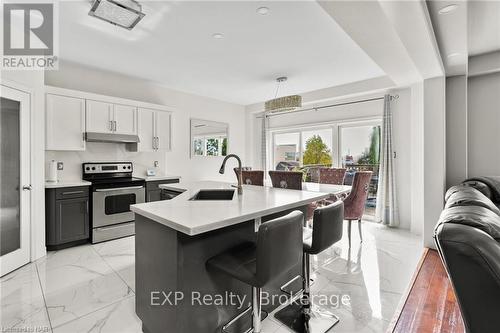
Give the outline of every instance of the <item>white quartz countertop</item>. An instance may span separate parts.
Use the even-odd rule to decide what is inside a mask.
[[[155,176],[149,176],[143,177],[139,176],[137,177],[143,178],[147,181],[155,181],[170,180],[181,179],[181,177],[180,176],[170,175],[157,175]]]
[[[324,192],[334,194],[343,194],[351,192],[352,186],[344,185],[324,184],[309,182],[303,182],[302,185],[303,190],[307,191],[320,192]]]
[[[46,181],[45,184],[45,188],[58,188],[69,187],[86,186],[90,186],[91,184],[90,182],[82,180],[63,180],[56,182],[52,182]]]
[[[195,235],[225,227],[285,210],[306,205],[312,202],[327,198],[331,194],[327,193],[291,190],[249,185],[243,185],[243,195],[239,195],[230,183],[207,181],[201,182],[184,182],[173,184],[164,184],[159,187],[181,192],[183,192],[172,200],[168,200],[132,205],[130,209],[136,213],[183,233],[190,235]],[[210,201],[193,201],[189,199],[196,195],[200,189],[234,189],[235,193],[232,200]]]

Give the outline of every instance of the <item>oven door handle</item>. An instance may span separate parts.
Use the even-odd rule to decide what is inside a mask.
[[[141,189],[145,187],[143,186],[134,186],[130,187],[123,187],[117,188],[99,189],[95,189],[95,192],[104,192],[117,191],[126,190]]]

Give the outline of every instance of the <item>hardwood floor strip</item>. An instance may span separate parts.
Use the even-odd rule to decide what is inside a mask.
[[[429,249],[425,247],[422,255],[418,263],[415,271],[410,282],[403,295],[398,305],[391,321],[389,324],[387,331],[388,333],[394,330],[408,298],[412,288],[415,282],[419,272],[422,266],[426,256]]]
[[[465,332],[460,310],[451,284],[437,252],[434,250],[428,250],[424,255],[410,290],[394,326],[391,331],[395,333],[428,333],[432,332],[441,333],[461,333]]]

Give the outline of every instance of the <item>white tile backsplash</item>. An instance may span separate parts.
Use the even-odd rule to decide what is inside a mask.
[[[125,144],[113,143],[103,143],[87,142],[85,151],[46,151],[45,155],[46,171],[46,178],[48,175],[48,167],[51,160],[59,161],[64,163],[64,170],[58,172],[58,180],[62,181],[69,180],[80,179],[82,175],[82,163],[87,162],[107,162],[130,161],[134,163],[134,175],[145,178],[147,169],[156,169],[158,174],[165,174],[166,156],[166,152],[131,152],[126,150]],[[154,168],[154,161],[158,161],[160,166]]]

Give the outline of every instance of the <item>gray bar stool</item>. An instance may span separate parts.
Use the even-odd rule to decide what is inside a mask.
[[[337,201],[330,205],[318,208],[314,212],[312,233],[310,228],[304,228],[303,237],[303,291],[301,303],[294,301],[290,304],[276,313],[275,318],[296,332],[300,333],[305,332],[315,333],[320,332],[326,332],[339,322],[339,318],[335,315],[327,311],[314,307],[310,300],[310,255],[316,255],[327,249],[342,238],[343,230],[344,207],[342,201]]]
[[[225,325],[221,331],[226,332],[229,327],[252,309],[252,327],[244,333],[261,331],[261,313],[262,287],[268,283],[271,279],[291,269],[300,262],[302,253],[303,212],[295,211],[287,215],[264,223],[259,227],[256,243],[246,243],[231,249],[207,260],[207,268],[218,270],[234,278],[252,286],[252,305]]]

